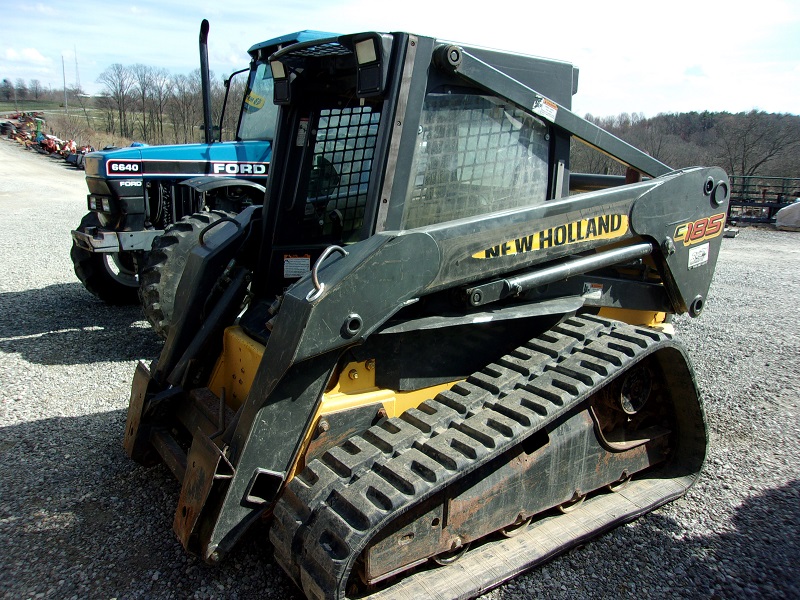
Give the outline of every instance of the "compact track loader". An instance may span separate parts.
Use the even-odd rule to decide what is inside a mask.
[[[255,521],[267,518],[276,560],[309,598],[474,597],[551,556],[682,495],[703,468],[707,439],[703,408],[685,348],[671,334],[670,314],[701,314],[717,259],[729,193],[727,175],[718,168],[671,169],[570,112],[578,71],[568,63],[477,48],[404,33],[367,33],[296,43],[269,57],[280,112],[264,203],[206,227],[177,287],[175,324],[157,361],[136,369],[125,435],[126,452],[144,465],[163,461],[183,484],[173,526],[184,547],[212,564],[222,559]],[[627,165],[629,183],[603,188],[605,179],[569,174],[569,147],[574,136]]]

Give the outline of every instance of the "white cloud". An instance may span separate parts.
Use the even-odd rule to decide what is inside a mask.
[[[51,63],[50,59],[46,58],[40,51],[35,48],[24,48],[19,51],[13,48],[7,48],[5,52],[5,59],[12,62],[22,62],[37,65],[45,65]]]
[[[57,10],[50,6],[41,3],[37,3],[34,8],[35,12],[40,15],[47,16],[52,16],[57,14]]]
[[[25,48],[22,52],[24,59],[34,63],[41,64],[46,64],[50,62],[50,60],[41,54],[37,49],[33,48]]]

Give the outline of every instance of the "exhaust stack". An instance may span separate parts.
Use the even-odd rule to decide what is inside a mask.
[[[214,141],[212,120],[211,113],[211,97],[210,76],[208,62],[208,46],[207,41],[209,29],[209,24],[208,20],[202,19],[199,38],[200,60],[200,67],[202,87],[204,127],[205,137],[205,143],[210,145]]]

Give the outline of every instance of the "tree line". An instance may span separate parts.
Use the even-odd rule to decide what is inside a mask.
[[[103,93],[95,99],[96,106],[102,113],[102,121],[106,132],[154,144],[175,143],[188,143],[202,140],[203,136],[199,126],[203,120],[201,72],[197,69],[188,75],[181,74],[170,75],[168,71],[141,64],[126,66],[117,63],[110,66],[101,74],[98,80],[103,86]],[[243,74],[231,82],[229,94],[230,103],[222,125],[223,135],[227,134],[229,140],[233,135],[237,124],[239,107],[246,83],[246,78]],[[225,92],[223,82],[211,75],[212,120],[215,126],[219,124]]]
[[[738,113],[718,112],[692,112],[672,114],[662,114],[649,118],[640,113],[601,117],[586,115],[587,119],[671,167],[680,168],[701,165],[721,166],[730,176],[800,177],[800,116],[752,110]],[[623,174],[625,169],[619,163],[579,142],[573,141],[571,169],[576,172]]]
[[[26,84],[25,80],[19,77],[14,83],[8,78],[4,78],[0,87],[0,95],[5,101],[10,102],[18,100],[24,101],[30,98],[35,101],[40,101],[51,92],[44,87],[38,79],[32,79]]]
[[[677,168],[699,165],[718,165],[734,176],[755,176],[800,177],[800,117],[788,114],[777,114],[753,110],[737,113],[707,111],[657,115],[649,118],[640,113],[601,117],[586,115],[587,119],[668,165]],[[167,70],[141,64],[127,66],[116,63],[103,70],[97,81],[103,86],[99,96],[88,97],[77,85],[65,92],[71,112],[60,122],[62,138],[85,140],[101,131],[118,145],[134,140],[152,144],[188,143],[203,141],[201,78],[199,69],[189,74],[170,74]],[[4,79],[0,88],[0,97],[8,101],[64,101],[63,91],[47,90],[36,78],[29,81]],[[571,171],[576,172],[622,174],[625,169],[614,160],[578,142],[573,142]],[[247,76],[243,74],[232,80],[222,133],[222,139],[233,139]],[[212,77],[212,115],[215,126],[219,123],[224,95],[223,80]]]

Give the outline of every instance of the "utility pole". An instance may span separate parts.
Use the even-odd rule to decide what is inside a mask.
[[[67,97],[66,78],[65,73],[64,58],[62,53],[62,71],[63,83],[64,97],[64,101],[65,111],[68,117],[68,104]]]
[[[75,87],[78,93],[82,92],[81,91],[81,88],[79,75],[78,64],[77,53],[76,46],[74,46],[75,68],[76,78]]]

